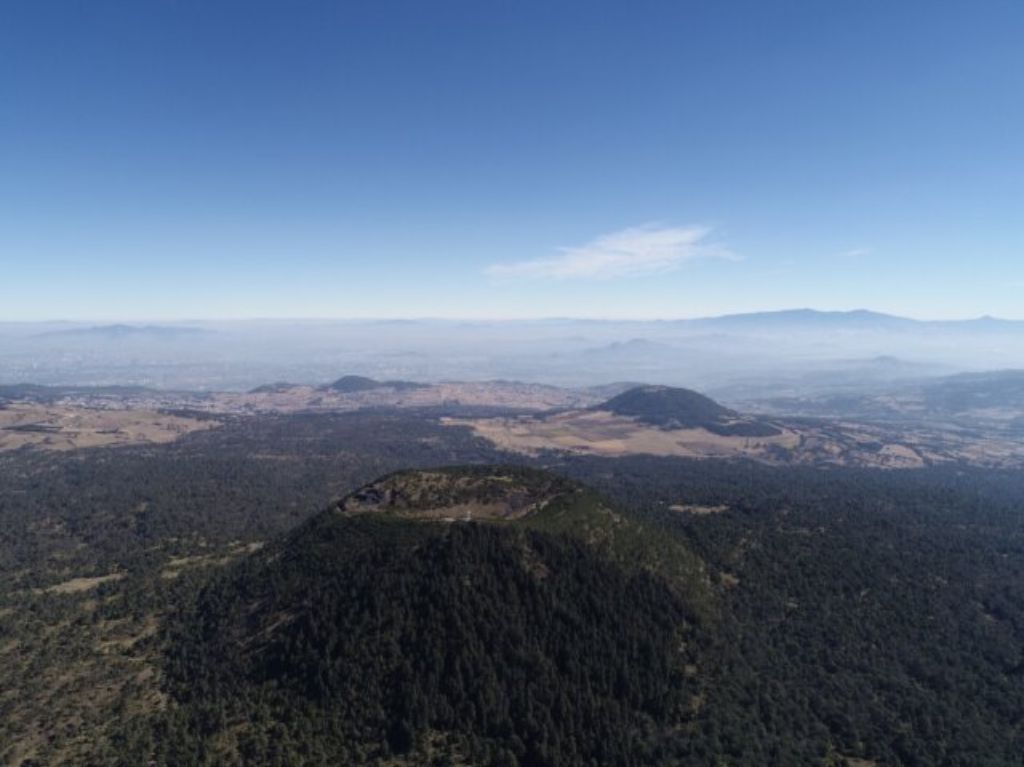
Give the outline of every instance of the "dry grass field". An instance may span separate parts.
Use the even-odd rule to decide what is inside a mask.
[[[91,447],[102,447],[120,445],[155,444],[171,442],[191,432],[213,428],[220,424],[216,421],[197,419],[144,410],[91,409],[66,405],[46,405],[34,403],[13,403],[0,410],[0,451],[14,450],[25,447],[47,450],[62,451]]]
[[[447,419],[445,423],[469,425],[479,434],[503,449],[525,453],[534,453],[546,449],[610,456],[639,453],[668,456],[703,457],[755,457],[764,453],[768,446],[775,445],[786,448],[795,448],[799,442],[799,435],[788,430],[771,437],[734,437],[717,435],[702,428],[684,429],[664,429],[641,423],[632,418],[602,411],[582,411],[558,414],[553,416],[480,419]]]
[[[554,415],[467,419],[445,418],[443,424],[469,427],[501,449],[532,455],[545,450],[604,456],[639,454],[696,458],[745,458],[773,464],[847,465],[895,469],[917,468],[938,463],[962,461],[981,466],[1006,467],[1024,465],[1024,445],[1009,440],[972,438],[955,432],[904,430],[897,433],[884,427],[847,422],[798,423],[780,424],[780,434],[765,437],[721,436],[701,428],[664,429],[605,411],[574,411]]]
[[[447,382],[406,389],[390,387],[354,392],[340,392],[307,386],[293,386],[274,391],[214,394],[201,405],[204,409],[228,412],[259,412],[344,411],[372,407],[398,407],[477,406],[529,410],[543,410],[586,407],[601,402],[602,396],[585,390],[567,389],[546,385],[515,382]]]

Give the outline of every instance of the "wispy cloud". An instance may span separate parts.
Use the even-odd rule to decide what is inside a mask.
[[[869,248],[854,248],[835,254],[839,258],[847,258],[852,259],[861,258],[870,255],[873,251]]]
[[[561,248],[558,256],[494,265],[487,268],[487,274],[496,279],[600,279],[669,271],[678,267],[685,262],[701,258],[718,258],[735,259],[736,256],[723,247],[708,241],[710,228],[697,226],[683,227],[669,227],[645,225],[603,235],[581,246]]]

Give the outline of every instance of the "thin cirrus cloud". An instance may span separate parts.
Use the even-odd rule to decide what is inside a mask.
[[[705,258],[736,259],[735,255],[721,246],[707,241],[711,229],[699,226],[677,227],[646,226],[629,228],[600,236],[581,246],[561,248],[558,256],[493,265],[487,268],[486,273],[496,279],[602,279],[670,271],[689,261]]]

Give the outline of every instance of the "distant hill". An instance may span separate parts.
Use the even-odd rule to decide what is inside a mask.
[[[924,402],[929,409],[945,414],[953,414],[982,409],[1012,409],[1024,412],[1024,370],[1005,370],[979,373],[968,373],[945,377],[921,386]]]
[[[193,337],[213,332],[202,328],[182,326],[141,325],[113,324],[109,325],[65,329],[38,334],[36,338],[89,338],[103,340],[142,339],[175,339],[185,337]]]
[[[380,381],[367,377],[355,375],[347,375],[319,388],[322,390],[340,393],[354,393],[388,388],[400,391],[427,388],[427,384],[405,381]]]
[[[854,358],[831,361],[828,365],[800,375],[796,380],[796,384],[811,388],[841,388],[864,391],[880,384],[890,385],[894,382],[936,377],[949,370],[943,366],[933,363],[924,363],[903,359],[890,355],[880,355],[868,358]]]
[[[772,436],[780,433],[777,428],[759,419],[744,416],[719,404],[712,399],[689,389],[664,386],[639,386],[614,397],[593,409],[633,417],[645,423],[665,428],[703,428],[722,436]]]
[[[1024,434],[1024,370],[1002,370],[996,371],[964,373],[902,382],[896,377],[885,387],[877,384],[871,392],[852,388],[848,392],[817,394],[803,396],[768,398],[762,402],[773,412],[788,415],[857,419],[878,422],[937,424],[955,423],[959,426],[992,438],[1008,430],[1018,435]],[[838,371],[832,377],[838,381],[844,380]]]
[[[617,414],[633,416],[655,425],[677,424],[684,427],[696,427],[738,416],[736,412],[722,406],[710,398],[689,389],[664,386],[638,386],[614,397],[598,407]]]
[[[584,354],[591,358],[608,358],[627,359],[637,357],[645,357],[658,354],[669,354],[679,351],[671,345],[642,338],[634,338],[626,341],[618,341],[602,346],[585,349]]]
[[[695,656],[685,643],[704,606],[686,596],[704,593],[701,562],[680,543],[630,520],[589,490],[547,472],[509,467],[476,467],[398,473],[372,483],[327,510],[286,539],[250,557],[210,587],[172,633],[167,671],[173,694],[193,725],[169,734],[212,755],[245,752],[252,763],[305,763],[303,753],[322,754],[324,764],[476,764],[507,765],[656,763],[664,730],[700,689],[684,673]],[[235,722],[249,722],[257,729],[275,721],[273,739],[251,739]]]
[[[604,384],[587,387],[587,391],[595,396],[602,397],[606,399],[616,396],[624,392],[647,384],[636,381],[620,381],[607,384]]]
[[[248,391],[249,394],[265,394],[284,393],[296,388],[300,385],[282,381],[261,385],[253,388]]]
[[[0,397],[11,400],[27,400],[35,402],[47,403],[52,402],[68,397],[80,396],[84,397],[93,396],[121,397],[138,396],[149,394],[160,394],[156,389],[140,386],[74,386],[58,385],[54,386],[28,383],[18,384],[0,384]]]

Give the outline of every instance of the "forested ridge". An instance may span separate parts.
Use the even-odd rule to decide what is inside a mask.
[[[421,763],[454,748],[474,764],[647,764],[663,761],[678,749],[672,733],[686,724],[700,684],[686,674],[698,656],[696,622],[705,605],[690,605],[660,570],[625,566],[614,554],[637,534],[620,541],[619,528],[631,527],[590,491],[547,473],[525,468],[469,467],[397,474],[377,482],[312,520],[281,544],[262,551],[202,592],[196,611],[175,624],[169,645],[168,680],[190,717],[186,729],[172,732],[191,759],[241,758],[266,763],[360,763],[399,756]],[[493,514],[488,522],[438,521],[432,510],[463,509],[469,502]],[[227,722],[250,721],[288,721],[280,737],[267,743],[260,727],[226,727]]]
[[[245,758],[263,764],[359,764],[400,755],[421,762],[443,754],[438,739],[474,764],[644,764],[658,761],[658,743],[666,727],[680,716],[695,686],[685,682],[686,653],[680,647],[686,611],[663,584],[648,574],[629,575],[594,556],[584,544],[531,531],[515,531],[477,523],[446,525],[360,518],[317,525],[307,532],[317,538],[312,548],[301,539],[276,562],[252,563],[233,579],[203,592],[196,616],[179,625],[169,657],[169,679],[191,717],[181,743],[197,756],[236,749]],[[259,723],[282,722],[272,743]],[[224,725],[240,721],[255,726],[231,728]],[[225,744],[226,729],[236,740]]]

